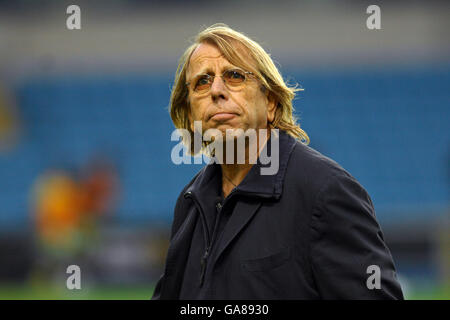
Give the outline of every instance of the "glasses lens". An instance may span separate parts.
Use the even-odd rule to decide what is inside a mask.
[[[210,86],[210,76],[206,75],[202,75],[197,79],[196,80],[194,90],[197,92],[202,92],[208,90]]]
[[[224,78],[227,83],[232,86],[237,86],[241,84],[245,81],[245,74],[243,71],[237,70],[229,70],[224,73]]]

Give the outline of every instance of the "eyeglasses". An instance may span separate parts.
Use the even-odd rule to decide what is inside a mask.
[[[244,85],[246,81],[253,73],[251,72],[245,71],[238,69],[231,69],[227,70],[220,76],[224,82],[227,88],[231,90],[236,90],[241,89]],[[207,74],[202,74],[197,76],[191,81],[186,83],[187,86],[191,88],[192,91],[199,94],[208,92],[216,76],[214,76]]]

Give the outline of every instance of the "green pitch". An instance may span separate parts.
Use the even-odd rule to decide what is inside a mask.
[[[0,285],[0,300],[8,299],[9,300],[149,300],[153,294],[154,286],[145,287],[143,286],[124,287],[112,286],[105,286],[89,288],[77,290],[71,290],[47,286],[18,286],[9,285],[11,286]]]
[[[122,287],[116,286],[103,286],[88,288],[83,288],[80,290],[69,290],[65,288],[59,288],[42,285],[35,286],[25,285],[20,286],[16,285],[0,285],[0,300],[81,300],[149,300],[153,294],[154,286],[126,286]],[[442,286],[433,288],[421,289],[417,289],[406,294],[406,299],[411,300],[450,300],[450,286]]]

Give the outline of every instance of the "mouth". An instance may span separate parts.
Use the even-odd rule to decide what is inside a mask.
[[[220,121],[224,121],[229,120],[237,116],[237,114],[236,113],[228,112],[220,112],[213,114],[210,118],[211,120]]]

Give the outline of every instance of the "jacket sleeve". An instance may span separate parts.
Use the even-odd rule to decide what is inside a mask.
[[[190,183],[185,186],[179,195],[177,199],[176,204],[174,210],[174,216],[171,228],[170,237],[170,242],[180,227],[185,218],[184,214],[185,212],[182,205],[183,196],[185,192],[188,188],[193,182],[195,180],[199,173],[190,181]],[[153,295],[151,300],[161,300],[161,291],[164,284],[165,274],[163,273],[160,277],[155,287]]]
[[[181,219],[179,218],[179,214],[177,214],[180,210],[181,202],[181,198],[184,192],[185,188],[180,195],[177,200],[177,201],[174,212],[174,218],[172,223],[170,237],[170,242],[174,236],[180,225]],[[152,300],[160,300],[161,298],[161,291],[165,278],[165,273],[163,273],[160,277],[156,284],[153,295],[151,299]]]
[[[402,291],[396,275],[394,263],[389,250],[385,243],[381,229],[376,219],[373,204],[366,190],[351,176],[345,172],[330,177],[318,193],[313,208],[311,226],[310,258],[314,280],[320,295],[324,299],[403,299]]]
[[[159,279],[155,287],[151,300],[160,300],[161,290],[162,283],[164,279],[164,274],[162,274]]]
[[[165,277],[165,273],[162,273],[160,277],[156,284],[151,300],[161,300],[161,294],[162,286],[164,285]],[[172,224],[171,231],[170,241],[172,240],[174,235],[178,229],[179,227],[179,221],[177,213],[177,208],[179,207],[180,199],[180,197],[177,202],[177,203],[174,216],[174,220]]]

